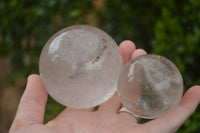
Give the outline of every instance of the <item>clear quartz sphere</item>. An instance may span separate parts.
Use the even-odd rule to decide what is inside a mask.
[[[117,88],[117,84],[120,71],[122,67],[122,58],[117,45],[113,39],[107,34],[103,31],[95,27],[86,25],[74,25],[66,28],[58,32],[50,38],[43,48],[40,56],[39,67],[40,75],[43,83],[48,93],[58,102],[66,106],[73,108],[88,108],[96,106],[104,102],[108,99],[113,95]]]
[[[159,117],[165,114],[171,110],[178,105],[182,97],[183,89],[183,82],[182,77],[179,71],[175,65],[170,61],[166,58],[158,55],[154,55],[148,54],[150,55],[145,55],[137,57],[133,59],[124,66],[119,78],[118,87],[118,94],[119,94],[124,107],[133,114],[138,117],[143,118],[150,119]]]

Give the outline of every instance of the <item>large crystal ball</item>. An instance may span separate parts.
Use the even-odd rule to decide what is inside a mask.
[[[76,108],[88,108],[96,106],[102,103],[111,97],[117,88],[117,84],[120,71],[122,67],[122,58],[117,45],[113,39],[107,34],[101,30],[92,26],[84,25],[76,25],[64,29],[58,32],[50,38],[44,47],[41,53],[39,64],[39,69],[41,78],[44,85],[48,93],[58,102],[69,107]]]
[[[183,89],[183,82],[182,77],[179,71],[175,65],[170,61],[167,58],[156,55],[144,55],[136,58],[127,63],[123,68],[122,73],[120,74],[118,86],[118,92],[121,98],[124,107],[133,114],[138,117],[150,119],[162,116],[171,110],[178,105],[182,97]]]

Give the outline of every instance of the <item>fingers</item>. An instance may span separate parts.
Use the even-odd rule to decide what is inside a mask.
[[[123,59],[124,64],[126,64],[131,58],[132,53],[134,52],[136,48],[134,43],[131,41],[125,40],[127,41],[123,41],[119,46],[119,49]]]
[[[142,49],[138,49],[136,50],[132,53],[131,58],[132,59],[139,56],[147,54],[146,51],[145,51]]]
[[[120,115],[121,115],[127,119],[132,121],[136,123],[137,123],[137,121],[136,117],[131,114],[132,113],[124,112],[120,112],[119,116]],[[137,49],[132,53],[131,58],[131,59],[135,58],[139,56],[147,54],[146,51],[145,51],[142,49]]]
[[[142,49],[138,49],[136,50],[135,44],[133,42],[126,40],[128,41],[124,41],[120,44],[119,49],[121,53],[123,60],[124,64],[125,64],[132,58],[136,57],[140,55],[146,54],[147,53],[143,50]],[[107,112],[113,112],[118,113],[118,112],[121,107],[121,102],[120,98],[116,92],[111,98],[100,106],[98,111]],[[127,117],[126,114],[127,113],[120,113],[120,115],[124,115],[124,117]],[[128,117],[130,117],[130,114],[127,115],[129,115]],[[131,117],[133,117],[132,115]]]
[[[20,101],[15,119],[16,123],[18,121],[23,121],[26,123],[41,123],[42,125],[43,121],[44,113],[45,109],[45,105],[47,100],[47,94],[46,90],[45,90],[40,78],[39,75],[30,75],[28,78],[28,82],[24,93]]]
[[[119,97],[117,93],[115,93],[111,98],[100,106],[98,110],[100,111],[104,111],[102,112],[106,111],[117,112],[121,106],[120,98]],[[126,40],[127,41],[124,41],[120,44],[119,49],[122,56],[123,62],[125,65],[130,59],[132,54],[135,50],[136,48],[134,43],[130,41]]]
[[[175,109],[164,116],[145,124],[149,130],[156,133],[159,132],[164,132],[162,133],[169,132],[175,132],[184,122],[189,116],[193,113],[200,102],[200,86],[193,86],[186,92],[182,99],[180,103]],[[160,128],[157,128],[158,127]]]

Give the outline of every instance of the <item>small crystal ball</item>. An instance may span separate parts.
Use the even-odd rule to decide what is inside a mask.
[[[178,105],[182,97],[183,89],[183,82],[182,77],[179,71],[173,63],[164,57],[156,55],[144,55],[133,59],[124,66],[119,78],[118,88],[118,92],[121,98],[123,105],[136,116],[138,117],[150,119],[162,116],[171,110]]]
[[[88,108],[96,106],[104,102],[112,96],[116,90],[118,78],[122,67],[122,59],[117,45],[113,39],[107,34],[101,30],[92,26],[84,25],[76,25],[64,29],[58,32],[50,38],[44,47],[41,53],[39,64],[39,69],[41,78],[44,85],[47,91],[55,100],[64,105],[69,107],[76,108]]]

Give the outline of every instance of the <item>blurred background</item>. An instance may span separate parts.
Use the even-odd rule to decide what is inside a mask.
[[[0,133],[7,133],[15,115],[19,100],[24,90],[27,76],[32,73],[38,73],[38,65],[40,53],[42,48],[47,41],[54,33],[63,28],[71,25],[80,24],[87,24],[99,27],[110,35],[118,44],[124,40],[131,40],[136,44],[137,48],[143,48],[149,53],[158,54],[166,57],[176,64],[183,76],[185,88],[184,86],[185,91],[191,86],[195,84],[200,84],[200,4],[199,0],[168,0],[164,1],[160,0],[144,0],[140,1],[120,0],[115,0],[111,1],[105,0],[46,0],[0,0]],[[187,120],[179,130],[178,133],[196,133],[200,132],[200,107],[198,107],[194,114]],[[56,102],[51,98],[49,98],[46,108],[45,121],[46,122],[52,119],[65,108]]]

